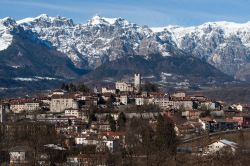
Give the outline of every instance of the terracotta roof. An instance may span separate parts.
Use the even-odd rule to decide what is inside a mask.
[[[52,97],[50,98],[55,99],[75,99],[75,96],[73,95],[52,95]]]

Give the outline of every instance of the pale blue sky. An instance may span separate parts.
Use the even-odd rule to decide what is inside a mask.
[[[121,17],[126,19],[133,23],[137,23],[141,25],[158,26],[164,26],[172,24],[185,26],[198,25],[208,21],[224,21],[245,22],[250,21],[250,0],[0,0],[0,18],[9,16],[17,20],[28,17],[34,17],[43,13],[45,13],[51,16],[56,16],[58,15],[71,18],[76,22],[84,23],[96,14],[106,17]]]

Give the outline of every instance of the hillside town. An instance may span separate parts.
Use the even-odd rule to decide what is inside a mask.
[[[250,127],[250,107],[244,104],[237,103],[233,104],[228,104],[222,101],[216,101],[208,98],[200,94],[189,95],[185,92],[179,90],[171,94],[162,90],[155,84],[143,81],[140,74],[136,72],[132,82],[118,81],[112,85],[105,87],[95,87],[92,91],[84,85],[63,84],[61,89],[54,90],[45,95],[34,97],[21,97],[9,99],[2,99],[0,105],[0,120],[1,124],[0,133],[0,165],[68,165],[72,166],[85,165],[111,165],[119,160],[120,165],[130,165],[133,161],[134,163],[153,162],[164,162],[155,154],[145,150],[153,145],[157,148],[159,141],[153,142],[158,139],[163,138],[163,143],[158,146],[163,146],[165,140],[170,141],[166,147],[167,154],[189,153],[199,156],[205,156],[217,153],[225,147],[233,153],[241,146],[239,142],[220,138],[216,139],[210,139],[203,144],[185,145],[195,139],[215,135],[221,133],[247,132]],[[249,154],[249,147],[246,146],[245,153]],[[139,144],[144,147],[140,151]]]

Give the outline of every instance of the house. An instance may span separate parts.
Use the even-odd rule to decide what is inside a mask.
[[[197,110],[186,110],[188,111],[183,111],[182,113],[182,117],[184,117],[188,120],[198,120],[201,112]]]
[[[65,116],[74,116],[78,118],[80,117],[80,113],[79,109],[68,108],[70,109],[65,109]]]
[[[242,127],[247,128],[248,127],[249,129],[250,125],[250,116],[248,115],[244,116],[243,117],[243,122]]]
[[[40,103],[39,101],[35,101],[34,99],[16,99],[18,100],[14,100],[10,102],[10,110],[14,112],[15,113],[21,113],[23,111],[34,111],[40,109],[41,104]]]
[[[211,110],[217,109],[216,108],[216,103],[211,101],[205,100],[207,101],[203,101],[200,103],[200,107],[203,108],[205,108]]]
[[[172,94],[172,97],[179,98],[185,98],[186,97],[186,93],[184,92],[174,92],[176,93]]]
[[[234,153],[238,146],[238,144],[234,142],[226,140],[227,139],[223,139],[218,141],[217,141],[207,146],[203,152],[202,155],[211,155],[221,152],[219,151],[223,151],[223,149],[227,151],[227,152],[231,152]]]
[[[109,122],[92,122],[90,128],[94,130],[101,131],[111,131],[111,130]]]
[[[233,119],[233,120],[238,123],[238,126],[241,127],[245,128],[250,127],[250,115],[237,115],[231,118]]]
[[[99,140],[96,135],[81,135],[76,137],[75,138],[75,143],[78,145],[82,145],[86,146],[89,145],[87,146],[92,145],[97,145],[99,142]]]
[[[202,124],[198,122],[192,122],[188,121],[182,124],[176,125],[175,128],[176,134],[179,136],[186,136],[194,134],[199,134],[202,130]]]
[[[65,110],[66,109],[70,109],[68,108],[74,109],[78,109],[78,104],[76,100],[75,100],[73,96],[63,95],[53,95],[51,99],[50,110],[52,112],[64,112]]]
[[[202,124],[202,128],[203,130],[214,131],[216,128],[217,130],[217,125],[215,121],[216,120],[214,120],[210,117],[202,117],[204,118],[199,118],[198,121]]]
[[[239,111],[243,111],[243,106],[241,104],[237,104],[239,105],[236,105],[236,109]]]
[[[39,166],[51,165],[51,163],[49,155],[45,153],[39,153],[37,156],[37,162]]]
[[[190,110],[193,109],[193,101],[189,98],[188,97],[182,98],[175,98],[171,97],[171,100],[173,104],[172,108],[175,109],[183,109],[188,110],[186,109]]]
[[[115,139],[124,140],[125,140],[125,132],[115,132],[109,131],[107,132],[106,133],[105,131],[104,136]]]
[[[25,105],[23,101],[13,101],[11,102],[10,103],[10,110],[14,112],[15,113],[20,113],[25,110]]]
[[[42,102],[44,104],[50,104],[51,100],[49,97],[39,97],[38,100]]]
[[[128,103],[128,96],[126,95],[121,95],[120,98],[120,103],[124,105],[127,105]]]
[[[101,93],[108,93],[115,94],[116,92],[116,90],[115,89],[111,89],[106,87],[104,87],[101,89]]]
[[[65,93],[65,91],[61,89],[57,89],[55,90],[49,95],[48,96],[50,97],[54,95],[64,95]]]
[[[64,112],[65,117],[72,117],[72,116],[83,120],[84,122],[88,122],[88,114],[87,110],[80,109],[76,109],[68,108],[70,109],[65,109],[65,114]]]
[[[138,106],[146,104],[145,103],[145,99],[146,98],[142,97],[139,96],[135,98],[135,105],[139,105]]]
[[[215,119],[215,121],[217,124],[217,130],[220,131],[229,130],[233,130],[238,129],[238,122],[234,120],[231,118],[227,118],[223,119]]]
[[[134,86],[133,88],[132,84],[124,82],[116,82],[116,86],[115,84],[117,90],[119,90],[121,92],[133,92],[134,90]]]
[[[162,108],[171,108],[173,104],[173,102],[169,100],[169,98],[168,94],[164,93],[150,93],[147,102],[150,103],[157,105]],[[150,99],[151,97],[151,101]]]
[[[107,138],[103,140],[99,142],[99,143],[96,148],[97,148],[97,151],[101,152],[105,152],[107,150],[112,153],[113,152],[117,151],[119,148],[119,140],[115,139],[111,139]]]
[[[204,95],[200,94],[194,94],[196,95],[192,95],[191,98],[192,100],[201,101],[199,102],[203,101],[206,101],[207,99]]]
[[[37,118],[38,121],[43,122],[54,124],[62,123],[65,124],[69,124],[69,121],[71,121],[71,123],[75,125],[75,124],[79,124],[83,123],[83,120],[80,118],[78,118],[74,116],[50,116],[46,117],[41,117]]]
[[[67,165],[70,166],[82,166],[80,165],[89,166],[105,166],[107,162],[107,158],[105,154],[96,154],[90,155],[80,154],[78,155],[72,156],[68,156],[67,159]]]
[[[26,146],[15,146],[17,147],[10,148],[9,151],[10,160],[10,164],[15,165],[26,166],[27,164],[27,166],[31,165],[31,162],[34,156],[33,157],[33,153],[32,149]]]
[[[34,111],[40,109],[40,104],[41,106],[40,102],[32,101],[30,102],[25,102],[24,105],[26,111]]]

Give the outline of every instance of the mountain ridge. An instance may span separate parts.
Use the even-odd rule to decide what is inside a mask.
[[[169,25],[163,28],[151,28],[147,26],[141,26],[130,22],[122,18],[108,18],[95,16],[85,23],[74,23],[72,19],[59,16],[55,17],[51,17],[45,14],[32,18],[27,18],[22,20],[16,21],[10,18],[6,18],[0,21],[0,45],[2,40],[6,43],[11,43],[11,32],[13,27],[21,27],[25,30],[29,30],[36,34],[41,41],[46,41],[58,51],[64,53],[73,63],[78,69],[93,70],[107,62],[112,61],[131,55],[140,55],[146,59],[149,59],[151,55],[158,54],[165,56],[174,56],[180,54],[184,54],[189,56],[193,56],[207,62],[221,71],[237,79],[245,81],[250,80],[250,73],[249,69],[250,63],[250,22],[240,24],[240,23],[227,22],[223,21],[219,22],[210,22],[197,26],[185,27]],[[3,35],[7,35],[6,41]],[[6,45],[2,48],[6,49]],[[6,31],[6,26],[8,27]]]

